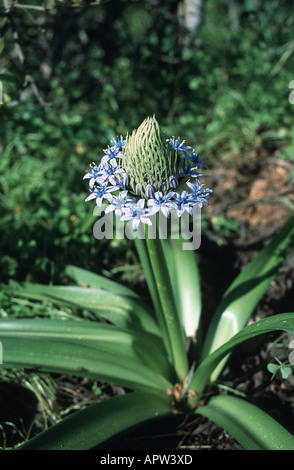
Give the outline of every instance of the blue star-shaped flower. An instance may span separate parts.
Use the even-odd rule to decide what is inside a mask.
[[[106,183],[102,183],[96,186],[95,186],[91,193],[85,200],[86,201],[93,200],[91,199],[96,199],[96,203],[98,207],[102,207],[103,198],[104,199],[108,199],[106,200],[111,201],[112,197],[111,192],[115,191],[120,188],[117,186],[110,186]]]
[[[193,201],[193,196],[186,191],[185,190],[180,194],[182,195],[176,194],[176,197],[175,202],[177,207],[176,210],[178,217],[182,217],[181,216],[186,210],[192,217],[193,215],[193,206],[195,203],[194,199]]]
[[[173,137],[167,140],[172,146],[174,150],[179,151],[180,151],[186,154],[187,152],[184,151],[191,149],[193,147],[187,146],[185,146],[184,143],[185,141],[180,142],[179,138],[175,140],[175,138]]]
[[[196,177],[201,176],[203,175],[196,171],[195,166],[194,164],[191,164],[187,158],[184,158],[182,161],[182,167],[183,171],[179,173],[179,176],[182,177],[191,176],[189,177],[198,178]]]
[[[191,195],[195,204],[196,202],[201,208],[203,204],[204,201],[207,205],[209,205],[209,201],[206,196],[211,193],[214,192],[210,189],[206,189],[202,190],[203,184],[200,183],[197,179],[195,184],[193,184],[189,182],[186,183],[189,188],[191,189],[192,193]]]
[[[137,203],[135,201],[124,208],[125,215],[121,217],[122,222],[123,221],[127,221],[132,220],[132,227],[134,231],[137,231],[139,224],[142,223],[150,225],[152,225],[152,223],[149,217],[151,215],[148,210],[148,209],[145,208],[145,201],[144,199],[140,199]]]
[[[158,191],[154,194],[154,198],[148,200],[147,204],[150,209],[150,214],[152,215],[160,211],[160,209],[167,219],[170,215],[170,209],[173,208],[177,209],[177,205],[176,203],[171,201],[171,198],[175,197],[176,193],[172,192],[163,195],[163,193],[159,191]]]
[[[201,167],[208,168],[206,164],[205,165],[199,154],[197,154],[194,150],[189,156],[187,153],[187,156],[185,158],[192,163],[194,167]]]
[[[129,191],[125,190],[120,192],[118,196],[112,195],[111,203],[106,207],[105,213],[110,213],[108,212],[114,211],[116,216],[118,217],[122,217],[124,209],[126,209],[128,205],[132,203],[133,201],[129,199],[126,198],[128,192]]]
[[[89,187],[92,188],[96,182],[100,183],[104,182],[107,177],[107,176],[104,171],[104,169],[102,165],[97,166],[97,165],[93,163],[91,167],[91,171],[86,173],[83,178],[84,179],[90,179],[89,183]]]

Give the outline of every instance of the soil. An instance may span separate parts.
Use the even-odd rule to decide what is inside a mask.
[[[245,158],[239,154],[229,153],[212,170],[205,170],[203,178],[206,187],[213,188],[214,192],[210,199],[212,204],[204,209],[206,224],[202,231],[202,242],[197,254],[201,275],[204,314],[208,322],[225,290],[236,275],[260,250],[293,213],[294,201],[293,176],[294,164],[281,159],[278,150],[261,147],[248,153]],[[291,335],[272,334],[244,345],[233,354],[221,378],[223,386],[215,389],[210,393],[230,393],[230,388],[236,389],[240,394],[244,394],[279,420],[294,434],[294,375],[284,379],[278,374],[273,379],[266,365],[274,360],[275,355],[287,361]],[[225,431],[207,419],[197,415],[193,418],[168,419],[149,423],[127,436],[104,444],[103,449],[129,450],[142,449],[175,449],[184,451],[197,450],[242,450],[241,446]],[[284,264],[254,313],[252,321],[279,313],[294,311],[294,250]],[[31,393],[27,392],[19,400],[16,386],[2,383],[2,401],[9,404],[4,414],[2,409],[1,421],[13,422],[25,434],[39,405]],[[72,377],[64,377],[58,379],[58,404],[63,409],[86,402],[94,402],[97,398],[93,391],[93,381]],[[107,398],[126,392],[118,387],[101,384],[103,392],[99,398]],[[8,447],[16,444],[20,438],[17,430],[6,425],[5,431]],[[31,434],[40,432],[44,423],[39,411]],[[237,229],[232,225],[228,226],[228,221],[237,222]]]

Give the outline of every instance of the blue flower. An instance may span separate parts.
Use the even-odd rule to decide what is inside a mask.
[[[184,143],[185,141],[180,142],[179,137],[176,141],[174,137],[171,138],[166,140],[172,145],[172,146],[174,150],[184,152],[182,153],[186,154],[185,150],[188,150],[192,148],[193,147],[187,146],[185,146]]]
[[[122,137],[117,137],[117,140],[114,139],[112,142],[114,143],[114,147],[115,147],[117,151],[121,151],[124,146],[126,145],[127,139],[123,139]]]
[[[102,165],[97,166],[97,165],[93,163],[91,167],[91,171],[86,173],[83,178],[84,179],[90,179],[89,183],[89,187],[92,189],[95,183],[100,183],[104,182],[107,177],[107,176],[104,171],[104,169]]]
[[[123,221],[127,221],[132,220],[132,227],[134,231],[137,231],[139,224],[142,223],[150,225],[152,225],[152,223],[149,217],[151,215],[148,210],[148,209],[145,208],[145,199],[141,199],[137,202],[133,202],[133,204],[129,204],[129,205],[124,208],[125,215],[121,217],[122,222]]]
[[[177,207],[176,203],[170,201],[171,199],[172,198],[176,196],[176,193],[172,192],[167,193],[163,195],[163,193],[159,191],[158,191],[154,194],[154,198],[148,200],[147,204],[150,209],[150,214],[152,215],[160,211],[161,210],[164,215],[168,218],[170,215],[170,209],[172,208],[176,209]]]
[[[119,186],[110,186],[106,183],[101,183],[98,185],[96,185],[91,193],[85,200],[86,201],[93,200],[91,199],[96,199],[96,203],[100,208],[102,205],[103,199],[106,199],[111,202],[112,196],[110,193],[117,190]]]
[[[116,161],[112,163],[106,163],[103,165],[103,169],[107,179],[113,185],[118,185],[118,180],[121,174],[124,173],[124,170],[118,166],[117,162]]]
[[[207,195],[213,192],[211,189],[206,189],[202,190],[203,184],[200,183],[197,179],[195,184],[193,184],[189,182],[186,183],[188,187],[192,190],[192,194],[191,195],[194,201],[201,207],[202,207],[204,201],[207,205],[209,205],[209,201],[207,197]]]
[[[161,211],[167,219],[173,209],[179,217],[186,211],[193,217],[193,205],[198,204],[201,208],[204,203],[209,204],[208,197],[212,190],[203,188],[198,179],[201,174],[196,170],[202,167],[208,168],[198,154],[178,138],[165,139],[154,116],[152,118],[147,118],[140,127],[126,138],[118,137],[112,140],[108,148],[106,149],[99,165],[93,163],[90,170],[85,174],[84,178],[89,180],[90,195],[85,200],[96,199],[96,204],[101,208],[103,200],[109,201],[105,214],[114,211],[115,215],[125,221],[132,221],[133,230],[137,230],[140,223],[151,225],[150,217]],[[188,177],[193,178],[193,183],[188,180],[186,188],[180,195],[178,187],[182,187]],[[160,158],[171,158],[172,164],[165,167]],[[154,150],[154,134],[156,138],[156,153]],[[111,194],[118,189],[118,194]],[[160,159],[156,158],[158,150]],[[145,165],[146,157],[149,164]]]
[[[105,213],[110,213],[108,212],[114,211],[117,217],[121,217],[124,210],[125,209],[126,209],[128,204],[132,204],[134,200],[128,199],[126,197],[129,191],[125,190],[120,192],[118,196],[112,195],[111,202],[107,207],[105,211]]]
[[[129,181],[127,173],[123,171],[118,174],[117,173],[115,177],[116,185],[117,185],[122,189],[124,190],[128,185],[128,181]]]
[[[201,176],[203,175],[196,171],[195,166],[194,164],[190,164],[187,158],[185,156],[182,161],[182,167],[183,171],[179,173],[180,177],[184,177],[189,176],[195,178],[199,177],[197,176]]]
[[[201,156],[194,151],[189,156],[187,153],[186,159],[192,162],[194,166],[199,168],[201,166],[205,168],[208,168],[207,165],[205,165],[203,161],[200,157]]]
[[[193,216],[193,206],[195,203],[193,196],[186,191],[185,190],[180,194],[182,195],[176,194],[176,198],[175,202],[177,206],[176,212],[179,217],[186,211],[192,216]]]
[[[101,162],[103,165],[109,162],[114,163],[112,162],[113,160],[115,161],[118,155],[118,152],[115,147],[112,147],[105,150],[105,155],[102,157]]]

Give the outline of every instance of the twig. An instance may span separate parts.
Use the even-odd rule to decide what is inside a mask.
[[[15,3],[16,4],[11,5],[11,8],[16,8],[18,9],[31,10],[41,11],[44,12],[48,10],[44,7],[43,6],[27,5]]]

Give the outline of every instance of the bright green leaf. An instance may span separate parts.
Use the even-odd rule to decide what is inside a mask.
[[[211,399],[206,406],[198,408],[196,413],[206,417],[213,421],[227,431],[242,445],[245,450],[294,450],[294,437],[280,424],[269,415],[253,404],[239,398],[231,396],[219,395]]]
[[[65,275],[69,276],[73,280],[79,285],[83,287],[89,286],[90,287],[109,291],[115,294],[119,294],[134,298],[139,300],[139,296],[129,288],[112,280],[100,275],[84,269],[71,265],[67,265],[65,271]]]
[[[178,311],[182,321],[186,336],[193,338],[197,337],[199,323],[201,312],[201,300],[200,281],[198,268],[195,253],[191,250],[183,249],[183,243],[188,244],[187,240],[184,241],[181,237],[177,239],[171,239],[162,240],[162,245],[168,269]]]
[[[152,315],[153,313],[151,309],[137,298],[130,296],[123,295],[103,289],[74,286],[50,286],[38,284],[24,283],[22,284],[14,283],[9,284],[9,290],[16,295],[39,300],[44,300],[49,299],[53,301],[57,301],[89,310],[120,327],[136,330],[145,330],[158,336],[161,336],[158,327]]]
[[[294,332],[294,313],[285,313],[269,317],[249,325],[235,335],[228,341],[210,354],[205,358],[202,361],[197,368],[192,378],[190,386],[192,390],[193,390],[200,396],[210,381],[213,381],[213,372],[218,366],[222,360],[238,346],[242,343],[251,339],[258,335],[280,330],[292,333]]]
[[[172,383],[167,377],[173,380],[173,370],[165,357],[150,338],[139,335],[108,325],[85,321],[56,320],[48,319],[2,319],[0,323],[0,339],[3,349],[3,368],[13,368],[25,367],[52,372],[63,373],[101,380],[137,390],[164,390],[172,388]]]
[[[89,450],[111,438],[136,426],[149,421],[160,417],[169,415],[173,410],[169,402],[170,400],[167,396],[142,392],[138,392],[127,394],[113,398],[91,406],[68,417],[32,439],[20,447],[19,450]]]
[[[242,271],[228,289],[224,295],[209,327],[202,353],[203,358],[223,344],[244,327],[248,321],[258,303],[264,295],[270,284],[276,275],[279,268],[286,258],[290,250],[294,244],[294,216],[292,216],[272,240]],[[217,370],[215,376],[220,372]]]

